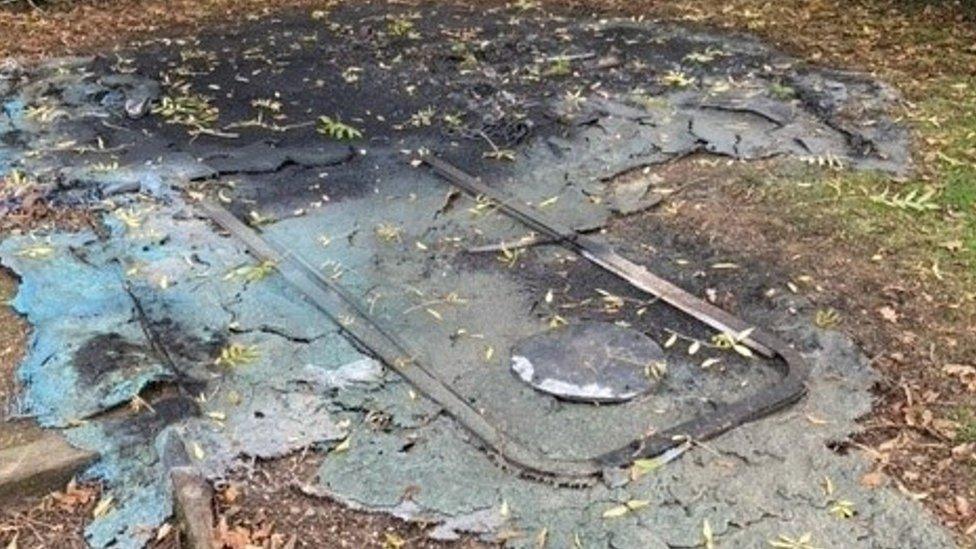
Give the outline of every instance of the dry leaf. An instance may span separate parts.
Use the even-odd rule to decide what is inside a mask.
[[[601,515],[604,519],[621,517],[629,513],[631,509],[626,505],[618,505],[607,510]]]
[[[889,306],[883,306],[878,309],[878,312],[882,318],[887,321],[893,323],[897,323],[900,316],[896,310]]]
[[[543,528],[536,537],[535,544],[536,549],[542,549],[546,546],[548,539],[548,528]]]
[[[401,537],[394,533],[385,533],[384,549],[401,549],[406,545],[406,541]]]
[[[110,512],[114,501],[114,496],[108,495],[101,499],[94,509],[92,513],[93,517],[97,519],[105,515]]]
[[[630,500],[625,504],[629,510],[634,511],[646,507],[650,505],[650,501],[646,500]]]
[[[171,533],[173,528],[171,523],[165,522],[158,529],[155,537],[156,541],[160,541],[164,539]]]
[[[706,549],[715,549],[714,535],[709,522],[707,519],[704,519],[702,527],[702,532],[703,544]]]

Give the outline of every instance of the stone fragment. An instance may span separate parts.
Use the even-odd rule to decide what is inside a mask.
[[[97,459],[97,454],[71,446],[59,434],[52,432],[45,432],[38,438],[28,443],[7,448],[0,449],[0,505],[14,502],[28,496],[45,494],[62,488],[70,479]]]
[[[611,210],[622,215],[628,215],[649,209],[661,202],[662,196],[656,193],[647,194],[649,189],[653,182],[651,177],[642,177],[632,181],[620,183],[613,186],[610,203]]]

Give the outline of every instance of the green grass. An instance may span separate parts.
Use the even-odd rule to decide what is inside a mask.
[[[946,172],[946,185],[944,195],[944,200],[946,204],[958,211],[964,212],[969,209],[971,209],[976,202],[976,176],[971,169],[954,168]]]
[[[917,174],[907,181],[897,181],[884,174],[843,170],[831,172],[810,168],[791,173],[776,185],[768,198],[796,212],[791,218],[810,232],[828,233],[843,242],[881,249],[902,268],[918,274],[920,264],[932,271],[929,275],[952,293],[976,288],[976,78],[965,77],[931,83],[929,99],[916,105],[911,117],[920,151]]]
[[[958,423],[959,427],[956,433],[954,442],[963,444],[968,443],[976,443],[976,416],[971,409],[960,407],[953,412],[950,416],[952,420]]]

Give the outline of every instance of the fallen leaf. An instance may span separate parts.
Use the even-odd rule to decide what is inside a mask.
[[[646,507],[650,505],[650,501],[646,500],[631,500],[625,503],[626,507],[632,511],[634,511]]]
[[[406,545],[406,541],[401,537],[394,533],[385,533],[384,549],[401,549]]]
[[[114,496],[108,495],[101,499],[95,507],[92,512],[92,516],[97,519],[108,514],[111,510],[114,500]]]
[[[702,532],[703,544],[706,549],[715,549],[714,535],[711,527],[709,521],[705,519],[702,526]]]
[[[205,456],[205,452],[198,442],[193,442],[191,445],[193,455],[195,459],[199,460],[203,460]]]
[[[899,314],[896,310],[889,306],[883,306],[878,309],[878,312],[883,319],[889,322],[893,323],[897,323],[899,318]]]
[[[709,358],[703,361],[701,365],[701,369],[706,369],[720,362],[721,360],[722,359],[712,357],[714,358]]]
[[[607,510],[603,513],[602,517],[606,519],[609,518],[615,518],[623,516],[629,513],[630,509],[625,505],[618,505]]]
[[[548,538],[548,528],[543,528],[536,537],[535,544],[536,549],[542,549],[546,546]]]
[[[155,537],[156,541],[160,541],[164,539],[171,533],[173,528],[171,523],[165,521],[158,529]]]

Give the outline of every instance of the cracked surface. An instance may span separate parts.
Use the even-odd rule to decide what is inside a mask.
[[[49,427],[62,428],[73,443],[101,451],[104,458],[89,474],[107,479],[116,506],[88,528],[92,546],[140,546],[171,511],[164,476],[171,436],[186,441],[190,460],[215,479],[247,457],[272,457],[313,444],[347,446],[327,458],[307,489],[363,508],[439,523],[432,535],[446,540],[466,531],[515,546],[531,546],[542,534],[553,547],[696,547],[706,520],[720,544],[755,547],[777,537],[810,534],[816,546],[950,546],[950,540],[918,506],[887,487],[869,491],[858,483],[869,464],[857,455],[836,455],[826,445],[855,430],[854,420],[869,409],[872,374],[854,347],[840,335],[811,329],[801,300],[767,295],[773,275],[760,265],[721,271],[707,245],[647,226],[640,242],[620,237],[610,222],[659,202],[653,180],[627,179],[645,166],[704,151],[745,161],[783,155],[896,171],[907,169],[907,134],[882,115],[891,91],[867,78],[805,67],[749,38],[715,35],[664,25],[569,20],[426,6],[417,15],[400,7],[366,3],[337,10],[325,23],[298,14],[241,24],[180,45],[152,43],[113,60],[64,60],[3,78],[0,169],[11,163],[34,174],[55,200],[90,205],[109,198],[101,232],[11,237],[0,243],[0,259],[24,280],[15,304],[36,329],[20,374],[26,385],[25,410]],[[607,472],[607,483],[574,490],[524,479],[494,462],[434,405],[345,339],[339,326],[329,321],[271,272],[259,275],[243,248],[194,215],[180,191],[215,193],[241,216],[262,218],[265,236],[312,262],[361,298],[373,314],[418,348],[435,374],[513,437],[554,457],[589,457],[775,382],[776,372],[759,362],[709,348],[693,360],[685,341],[667,353],[668,374],[647,396],[616,407],[565,403],[536,392],[508,372],[514,343],[564,322],[625,322],[662,343],[672,333],[708,342],[711,332],[554,246],[536,246],[517,255],[469,254],[468,247],[521,239],[528,231],[481,201],[454,195],[431,174],[408,166],[401,151],[433,146],[457,163],[473,166],[500,188],[579,230],[605,229],[600,238],[698,295],[715,286],[734,292],[739,316],[771,327],[801,349],[814,366],[809,397],[784,414],[746,425],[632,481],[624,470]],[[146,112],[177,76],[214,98],[226,137],[195,135]],[[367,135],[353,146],[323,139],[308,122],[323,113],[350,121]],[[256,115],[252,100],[278,96],[286,114],[271,127],[242,124]],[[425,40],[389,35],[391,19],[406,18]],[[492,147],[511,148],[515,164],[491,163],[482,157]],[[120,410],[141,393],[153,408],[129,415]],[[839,500],[851,501],[855,516],[843,520],[830,513]],[[569,75],[553,74],[553,59],[574,55]],[[433,123],[409,122],[438,97]],[[616,517],[603,514],[636,499],[649,504]],[[357,66],[357,80],[315,81]],[[717,368],[700,368],[704,356],[723,359]]]

